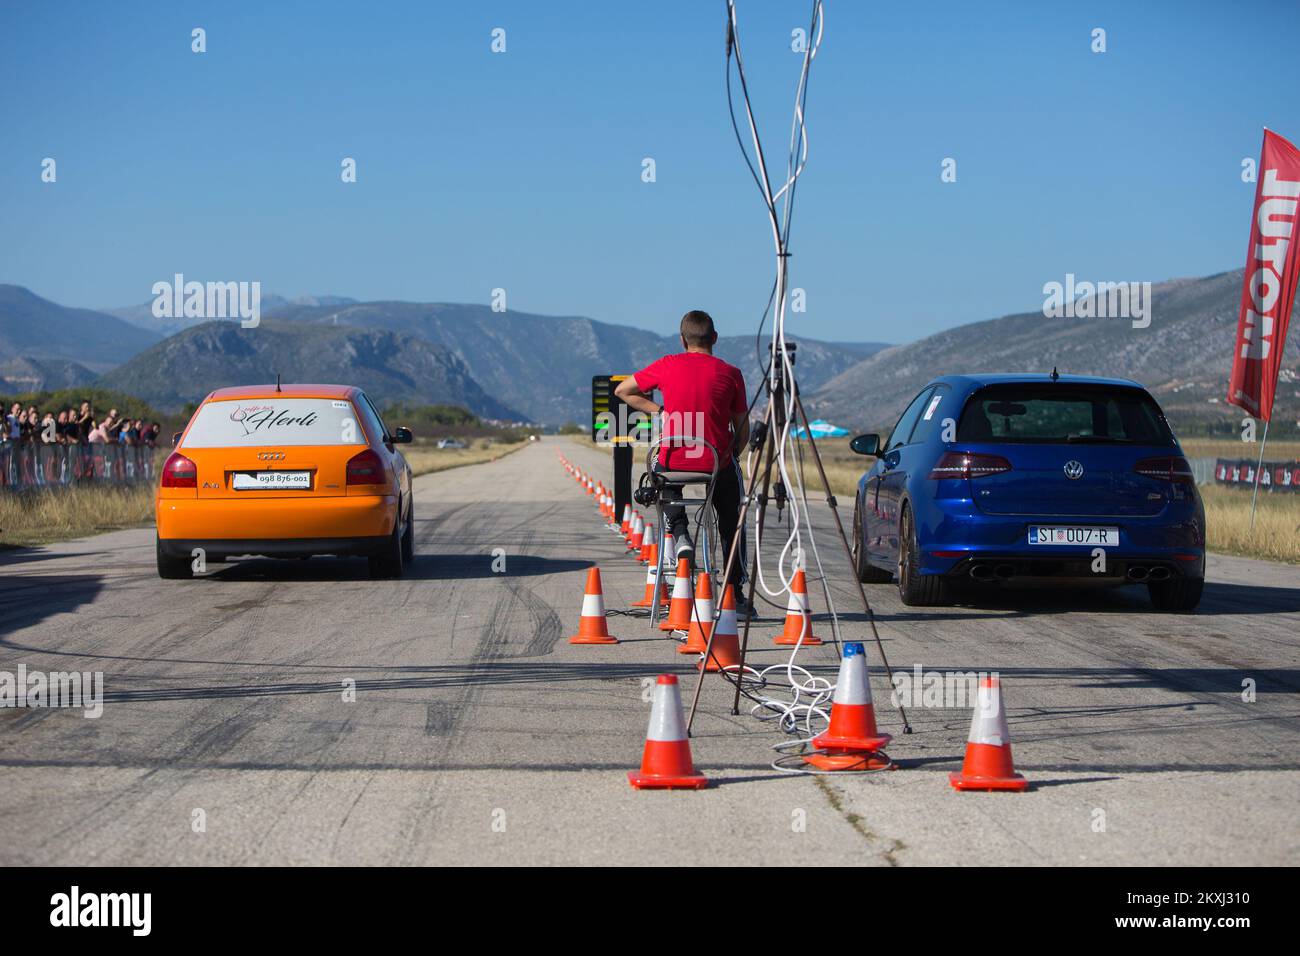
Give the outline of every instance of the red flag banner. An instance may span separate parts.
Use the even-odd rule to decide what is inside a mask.
[[[1282,137],[1266,129],[1261,154],[1248,251],[1227,400],[1260,420],[1269,421],[1300,270],[1300,237],[1297,233],[1297,210],[1300,205],[1300,150]]]

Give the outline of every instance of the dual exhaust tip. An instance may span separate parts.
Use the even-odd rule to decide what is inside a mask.
[[[971,578],[979,582],[1005,581],[1015,576],[1017,569],[1010,563],[974,563],[970,568],[969,573]]]
[[[1168,568],[1161,566],[1130,565],[1126,572],[1126,578],[1130,581],[1136,582],[1155,581],[1166,581],[1172,576]]]
[[[971,565],[968,573],[973,580],[984,583],[1009,580],[1017,574],[1017,568],[1009,563],[976,562]],[[1126,579],[1132,582],[1166,581],[1173,575],[1167,567],[1162,566],[1130,565],[1126,571]]]

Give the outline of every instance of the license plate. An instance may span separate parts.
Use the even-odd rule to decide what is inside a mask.
[[[1115,546],[1119,545],[1119,531],[1118,527],[1072,526],[1030,526],[1028,530],[1028,544],[1033,545]]]
[[[307,471],[260,471],[262,472],[234,473],[231,487],[235,490],[311,490],[311,473]]]

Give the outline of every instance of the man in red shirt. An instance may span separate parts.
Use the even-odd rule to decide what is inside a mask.
[[[662,437],[680,439],[661,445],[657,469],[710,473],[714,463],[710,445],[719,452],[712,501],[719,527],[724,563],[737,528],[742,490],[737,456],[749,437],[748,405],[742,372],[711,354],[718,337],[711,317],[703,311],[689,311],[681,320],[680,335],[684,353],[666,355],[618,384],[615,394],[632,408],[652,416],[662,414],[660,428]],[[676,557],[695,560],[685,507],[665,504],[665,511],[675,543]],[[743,577],[744,537],[728,583],[739,584]],[[658,389],[663,404],[652,401],[651,394]],[[689,438],[702,439],[706,444],[679,440]]]

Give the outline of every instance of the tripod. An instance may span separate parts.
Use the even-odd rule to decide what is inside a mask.
[[[777,369],[776,349],[782,349],[791,372],[792,394],[788,394],[784,375],[768,374],[764,380],[768,398],[764,418],[751,437],[750,449],[765,459],[762,469],[762,492],[757,498],[757,527],[751,564],[734,699],[731,714],[738,714],[760,557],[759,550],[772,488],[772,468],[789,421],[788,406],[792,404],[796,413],[795,424],[801,424],[814,460],[839,537],[852,568],[852,552],[839,515],[836,498],[831,489],[793,373],[795,343],[773,346],[771,371]],[[730,545],[722,581],[730,581],[739,552],[739,542],[758,484],[760,469],[756,467],[750,476],[743,499],[736,532]],[[893,675],[877,629],[873,610],[855,570],[852,576],[890,684],[893,685]],[[686,728],[689,737],[707,671],[702,667],[696,683]],[[901,701],[897,708],[903,722],[905,735],[913,732]],[[712,650],[714,629],[709,629],[703,661],[709,661]],[[777,501],[784,501],[785,491],[778,477]],[[805,611],[805,626],[811,634],[811,615]]]

